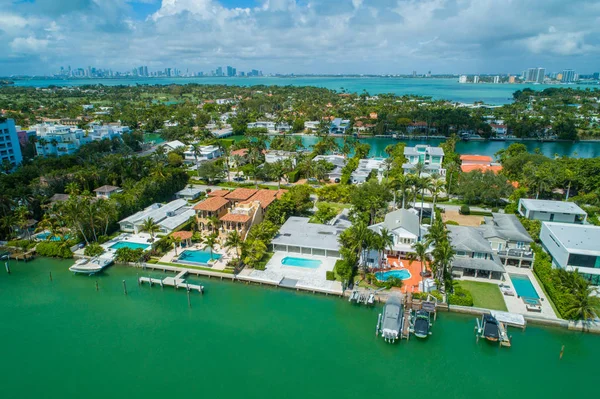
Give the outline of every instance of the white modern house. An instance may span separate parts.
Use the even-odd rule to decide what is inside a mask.
[[[341,155],[319,155],[313,158],[313,162],[324,161],[328,162],[334,165],[334,169],[333,169],[328,173],[328,177],[331,182],[336,182],[336,179],[340,179],[342,174],[342,170],[347,162],[346,158]]]
[[[270,164],[289,159],[292,163],[293,166],[296,166],[296,154],[298,153],[293,152],[278,150],[269,150],[265,152],[265,162]]]
[[[4,120],[0,119],[0,162],[6,160],[15,166],[16,166],[22,162],[22,155],[17,130],[13,119],[6,119]]]
[[[444,156],[444,150],[440,147],[432,147],[428,145],[417,145],[413,147],[405,147],[404,152],[407,162],[403,165],[404,173],[405,175],[415,173],[417,165],[420,163],[424,165],[424,169],[421,176],[429,176],[435,173],[443,177],[445,174],[446,170],[442,168],[442,164]]]
[[[305,121],[304,124],[304,129],[307,131],[314,132],[318,131],[318,130],[320,126],[320,122],[318,121]]]
[[[330,134],[345,134],[350,127],[350,120],[345,120],[341,118],[336,118],[331,122],[329,130]]]
[[[545,200],[527,199],[523,198],[519,200],[518,209],[520,215],[528,219],[553,222],[580,224],[585,224],[587,217],[587,213],[576,204],[572,202]]]
[[[310,223],[308,218],[292,216],[281,227],[278,233],[271,242],[273,250],[293,254],[315,255],[327,257],[340,258],[340,244],[338,240],[339,236],[347,227],[346,225],[327,225]]]
[[[178,227],[187,222],[191,217],[195,216],[195,212],[185,199],[178,199],[166,204],[155,203],[145,209],[130,216],[120,221],[119,223],[121,231],[135,233],[139,233],[142,229],[144,221],[150,218],[159,226],[159,233],[164,234],[169,234]]]
[[[88,132],[88,136],[93,140],[100,140],[107,139],[120,138],[123,134],[131,132],[129,126],[122,126],[119,124],[110,124],[104,125],[95,123],[90,125],[90,128]]]
[[[92,141],[91,137],[87,136],[84,130],[67,126],[50,123],[43,123],[31,126],[31,129],[36,131],[37,140],[35,144],[36,152],[38,156],[46,156],[51,155],[58,156],[75,153],[82,145],[90,143]]]
[[[259,121],[253,122],[247,124],[247,128],[260,128],[267,129],[268,133],[272,133],[287,132],[291,130],[291,126],[287,122],[277,123],[269,121]]]
[[[353,184],[360,184],[365,182],[368,178],[371,173],[374,172],[380,182],[382,178],[383,178],[386,166],[384,158],[369,158],[360,160],[357,168],[351,175],[351,180]]]
[[[201,162],[213,160],[218,158],[222,156],[221,150],[218,146],[212,145],[207,146],[200,146],[197,153],[193,146],[188,146],[184,153],[184,162],[190,164],[196,163],[196,161]]]
[[[383,255],[388,255],[401,258],[406,258],[406,255],[413,252],[413,245],[418,242],[426,230],[419,225],[419,217],[416,211],[405,209],[399,209],[386,214],[383,222],[369,226],[368,228],[376,233],[381,234],[382,230],[387,229],[392,236],[393,244],[389,247],[385,249]],[[378,252],[371,250],[367,255],[366,263],[371,267],[379,265]]]
[[[600,227],[598,226],[551,222],[543,222],[540,234],[540,238],[543,248],[549,253],[552,258],[553,267],[561,268],[570,271],[578,270],[580,274],[594,285],[600,285]]]

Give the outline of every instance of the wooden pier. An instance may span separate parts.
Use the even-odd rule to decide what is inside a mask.
[[[194,290],[199,292],[203,295],[204,288],[202,285],[192,284],[187,283],[184,278],[188,272],[184,270],[178,273],[175,277],[167,277],[163,279],[159,279],[147,277],[139,277],[138,282],[140,284],[147,283],[151,286],[155,284],[162,286],[160,287],[169,286],[173,287],[176,289],[180,288],[184,288],[188,291]]]

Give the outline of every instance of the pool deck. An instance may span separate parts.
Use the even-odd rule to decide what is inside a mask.
[[[557,316],[540,286],[531,269],[527,268],[520,268],[513,266],[505,266],[506,271],[503,275],[504,281],[495,280],[493,279],[469,277],[463,277],[459,280],[484,282],[498,285],[502,284],[510,286],[515,293],[515,296],[502,295],[508,310],[508,312],[521,314],[527,316],[535,316],[553,319],[557,319]],[[518,274],[527,276],[535,289],[540,299],[541,307],[541,312],[536,312],[527,310],[526,306],[522,299],[517,296],[514,286],[510,278],[509,274]]]
[[[343,291],[342,284],[338,281],[330,281],[326,280],[326,272],[333,270],[337,258],[309,255],[303,254],[303,255],[279,251],[276,251],[267,264],[264,270],[245,269],[240,273],[239,277],[248,281],[273,285],[280,286],[288,288],[341,295]],[[281,260],[286,257],[295,257],[321,261],[323,263],[317,268],[307,268],[291,266],[285,266],[281,264]]]
[[[233,250],[228,252],[223,248],[217,245],[212,252],[220,254],[222,258],[220,258],[210,266],[206,266],[195,263],[186,263],[185,260],[179,261],[178,260],[179,255],[186,250],[194,251],[197,250],[204,250],[204,245],[196,244],[186,248],[178,248],[176,254],[173,248],[160,258],[160,262],[171,263],[176,263],[181,264],[181,267],[192,266],[210,267],[212,269],[216,271],[220,271],[224,270],[228,262],[233,259],[234,255]],[[177,260],[177,262],[173,261]]]
[[[388,263],[391,267],[387,267],[380,271],[384,272],[394,270],[398,270],[405,269],[409,271],[411,275],[411,277],[403,281],[403,285],[400,291],[404,293],[411,292],[419,292],[419,283],[422,279],[420,274],[422,269],[422,264],[418,261],[414,261],[409,264],[409,260],[390,256],[388,256]]]

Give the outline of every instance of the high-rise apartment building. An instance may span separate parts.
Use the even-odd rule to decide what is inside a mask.
[[[222,67],[218,67],[216,70],[216,76],[223,76],[223,69]]]
[[[22,162],[22,154],[14,119],[4,119],[0,118],[0,162],[8,161],[14,166],[16,166]]]
[[[237,73],[236,68],[229,66],[226,67],[227,71],[227,76],[230,77],[236,76]]]
[[[479,84],[479,76],[477,75],[475,75],[473,79],[473,83],[477,84],[478,82]]]
[[[561,82],[566,83],[571,83],[575,81],[575,71],[571,69],[566,69],[562,71],[562,73]]]
[[[524,79],[526,82],[543,83],[545,76],[545,68],[538,67],[540,68],[530,68],[526,71],[524,75],[525,75]]]
[[[500,76],[494,76],[493,81],[494,84],[496,84],[500,83]]]
[[[467,76],[465,75],[461,75],[459,78],[459,83],[467,83]]]

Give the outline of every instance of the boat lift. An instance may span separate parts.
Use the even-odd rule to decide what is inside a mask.
[[[498,327],[499,338],[498,338],[499,346],[511,347],[511,343],[512,337],[508,335],[508,332],[506,324],[496,319]],[[478,343],[480,338],[485,338],[485,324],[484,319],[487,314],[488,313],[484,313],[480,319],[476,317],[476,325],[474,329],[476,337],[476,342]]]

